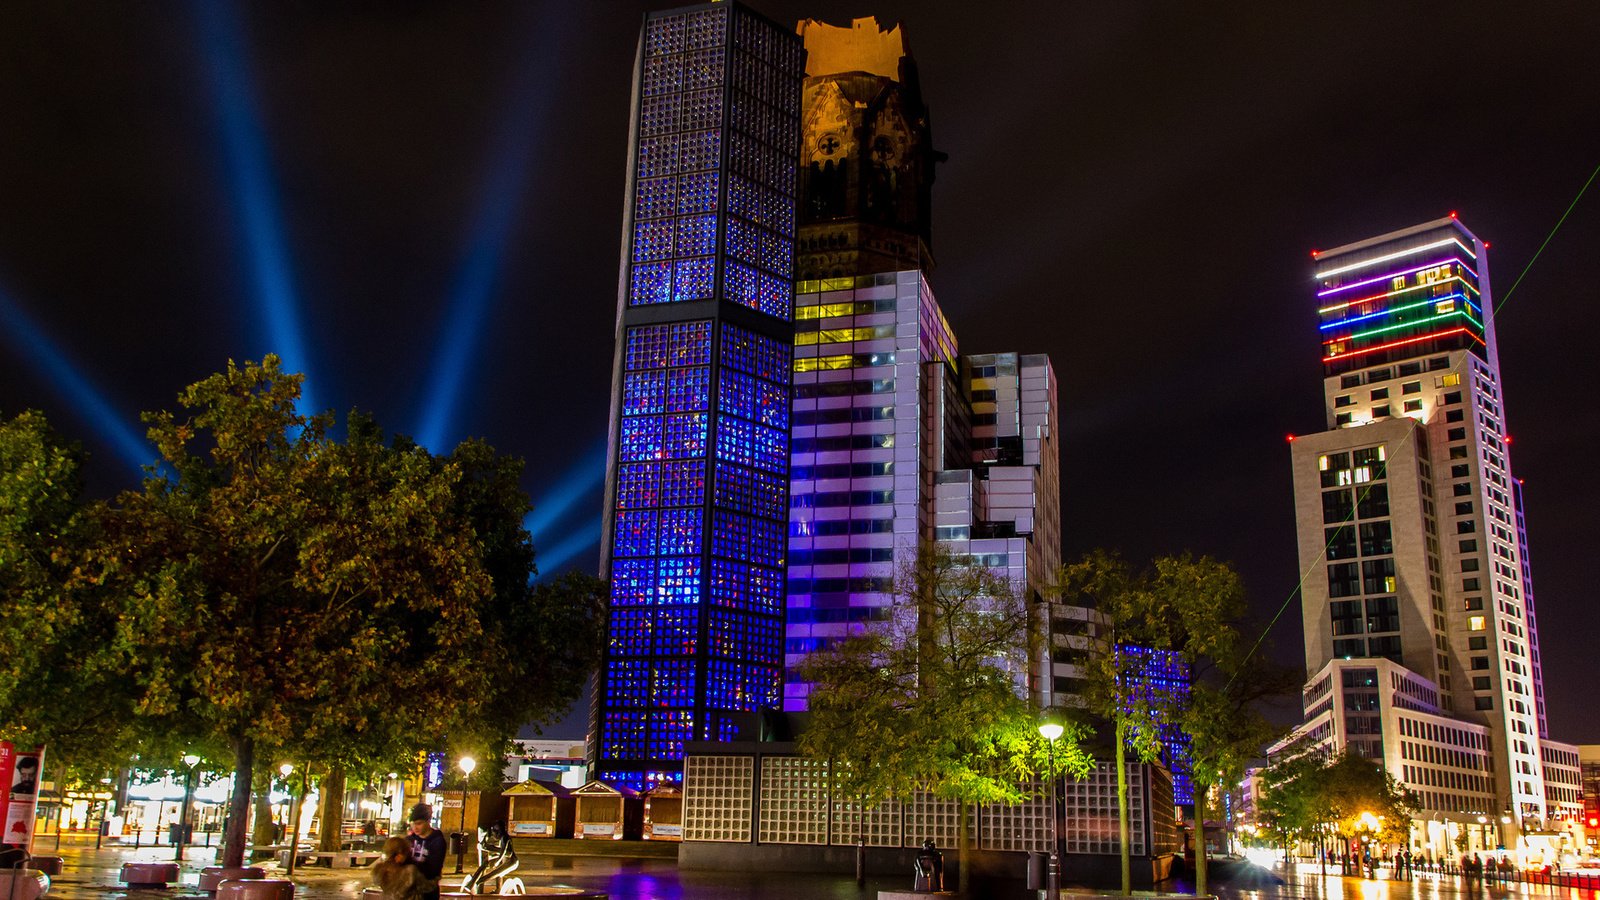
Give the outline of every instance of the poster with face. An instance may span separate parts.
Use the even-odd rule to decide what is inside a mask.
[[[18,751],[8,744],[0,748],[0,754],[10,758],[0,762],[0,784],[7,785],[3,810],[0,815],[0,843],[30,848],[35,820],[40,780],[43,767],[44,752],[43,747],[28,751]]]

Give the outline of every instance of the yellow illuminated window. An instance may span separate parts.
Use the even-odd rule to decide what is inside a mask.
[[[855,305],[853,302],[821,304],[797,307],[795,311],[795,319],[800,320],[808,320],[854,314]]]
[[[1447,299],[1436,304],[1436,313],[1443,314],[1454,311],[1456,305],[1454,299]]]
[[[847,369],[853,366],[853,357],[848,355],[839,355],[816,358],[805,358],[795,360],[793,370],[797,373],[801,373],[822,370]]]
[[[1442,377],[1441,386],[1447,387],[1452,386],[1456,386],[1460,384],[1460,373],[1451,373]]]
[[[1469,629],[1473,631],[1481,631],[1485,629],[1485,624],[1486,620],[1484,616],[1473,616],[1469,618]]]
[[[1325,455],[1319,456],[1319,471],[1327,471],[1329,467],[1329,458]]]
[[[1387,576],[1385,579],[1385,593],[1392,593],[1396,591],[1397,587],[1396,576]]]

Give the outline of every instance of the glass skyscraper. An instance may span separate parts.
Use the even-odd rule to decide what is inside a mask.
[[[778,703],[781,674],[788,484],[796,172],[803,51],[794,33],[736,3],[724,2],[651,13],[645,19],[636,62],[615,361],[602,575],[610,579],[610,638],[597,684],[589,750],[592,777],[637,788],[679,781],[685,741],[731,739],[752,711]]]

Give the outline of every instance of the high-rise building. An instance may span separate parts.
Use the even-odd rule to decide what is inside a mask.
[[[896,579],[925,547],[941,543],[958,559],[1005,573],[1021,591],[1035,586],[1059,564],[1060,531],[1056,385],[1048,357],[1010,353],[964,357],[927,279],[931,185],[936,159],[903,28],[860,18],[844,28],[807,19],[798,26],[808,54],[801,132],[800,278],[795,307],[794,394],[785,709],[804,710],[809,687],[794,670],[807,655],[890,615]],[[1035,665],[1016,660],[1019,685],[1050,705],[1049,661],[1042,647]]]
[[[1418,817],[1469,829],[1502,818],[1542,829],[1553,817],[1546,800],[1545,760],[1576,758],[1572,747],[1548,740],[1544,722],[1530,571],[1519,486],[1511,471],[1505,402],[1496,345],[1486,245],[1452,216],[1314,254],[1328,432],[1294,438],[1291,446],[1300,562],[1307,575],[1302,590],[1306,663],[1305,723],[1291,740],[1350,750],[1381,761],[1424,800]]]
[[[601,573],[610,580],[610,637],[597,683],[589,747],[591,777],[635,787],[680,780],[684,741],[728,739],[753,710],[777,705],[780,685],[786,541],[796,173],[803,50],[795,34],[735,2],[720,2],[652,13],[645,18],[635,66]]]

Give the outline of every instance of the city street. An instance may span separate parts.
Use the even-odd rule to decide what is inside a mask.
[[[881,888],[909,889],[910,879],[874,878],[865,889],[858,889],[849,876],[821,875],[679,872],[671,861],[556,856],[523,858],[519,874],[529,886],[568,886],[607,891],[613,900],[807,900],[811,898],[874,898]],[[1414,881],[1371,880],[1320,875],[1315,867],[1302,865],[1284,885],[1260,871],[1212,889],[1223,900],[1548,900],[1595,900],[1600,891],[1521,885],[1464,886],[1458,878],[1419,874]],[[64,872],[53,884],[49,897],[59,900],[149,900],[160,898],[203,898],[195,886],[200,868],[212,864],[211,851],[196,847],[188,851],[180,885],[166,890],[126,890],[116,881],[122,862],[171,860],[171,849],[146,848],[138,850],[63,847]],[[368,883],[363,870],[298,869],[295,874],[298,900],[353,900]],[[1013,890],[976,894],[1020,899],[1033,897],[1018,884]],[[275,865],[265,865],[270,877],[278,877]],[[460,878],[446,874],[446,888]],[[1182,891],[1189,886],[1179,882],[1171,888]]]

